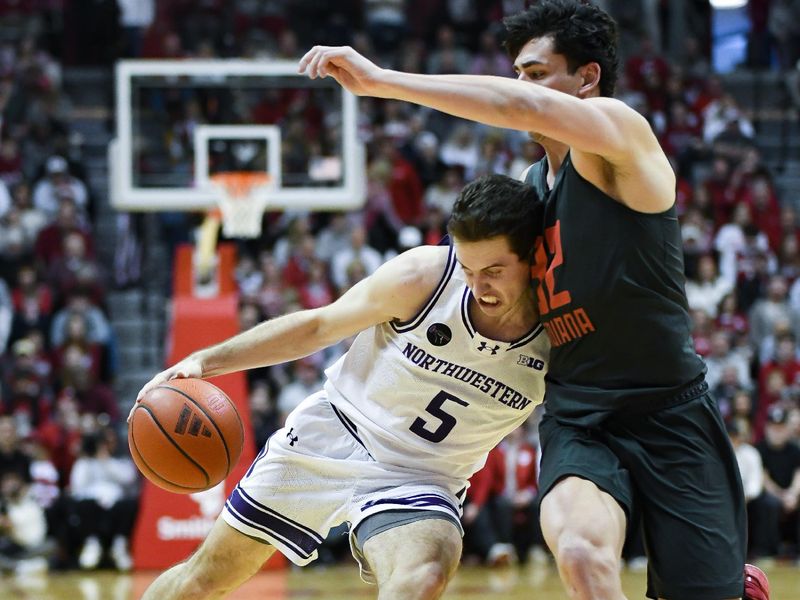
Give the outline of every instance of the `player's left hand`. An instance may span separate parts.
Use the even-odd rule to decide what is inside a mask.
[[[312,79],[330,76],[354,95],[367,95],[374,96],[379,95],[379,86],[381,78],[385,71],[348,46],[333,47],[329,46],[315,46],[307,52],[298,64],[298,72],[306,75]]]

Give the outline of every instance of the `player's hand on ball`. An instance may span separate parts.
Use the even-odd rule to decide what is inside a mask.
[[[134,404],[128,417],[129,422],[138,401],[139,403],[150,390],[171,379],[180,378],[202,378],[203,372],[202,365],[199,359],[189,356],[171,367],[155,375],[150,381],[146,383],[138,393]]]

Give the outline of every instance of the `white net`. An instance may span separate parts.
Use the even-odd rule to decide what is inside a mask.
[[[213,175],[210,179],[218,192],[217,201],[221,213],[223,234],[230,238],[257,238],[261,235],[262,215],[269,202],[269,192],[275,185],[266,173],[242,172],[226,172]]]

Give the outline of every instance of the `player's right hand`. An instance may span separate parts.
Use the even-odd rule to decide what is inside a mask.
[[[171,367],[159,373],[143,386],[137,395],[136,400],[128,416],[128,421],[130,421],[137,403],[152,389],[171,379],[180,378],[202,378],[203,372],[201,361],[193,356],[189,356]]]
[[[333,47],[329,46],[315,46],[303,56],[298,65],[298,72],[306,75],[312,79],[331,76],[341,85],[353,94],[362,96],[366,95],[375,96],[379,95],[378,86],[382,75],[385,71],[348,46]]]

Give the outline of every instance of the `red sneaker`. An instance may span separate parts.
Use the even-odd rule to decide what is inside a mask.
[[[765,573],[759,568],[750,564],[745,564],[744,569],[744,573],[745,579],[743,600],[769,600],[770,596],[769,591],[769,582]]]

